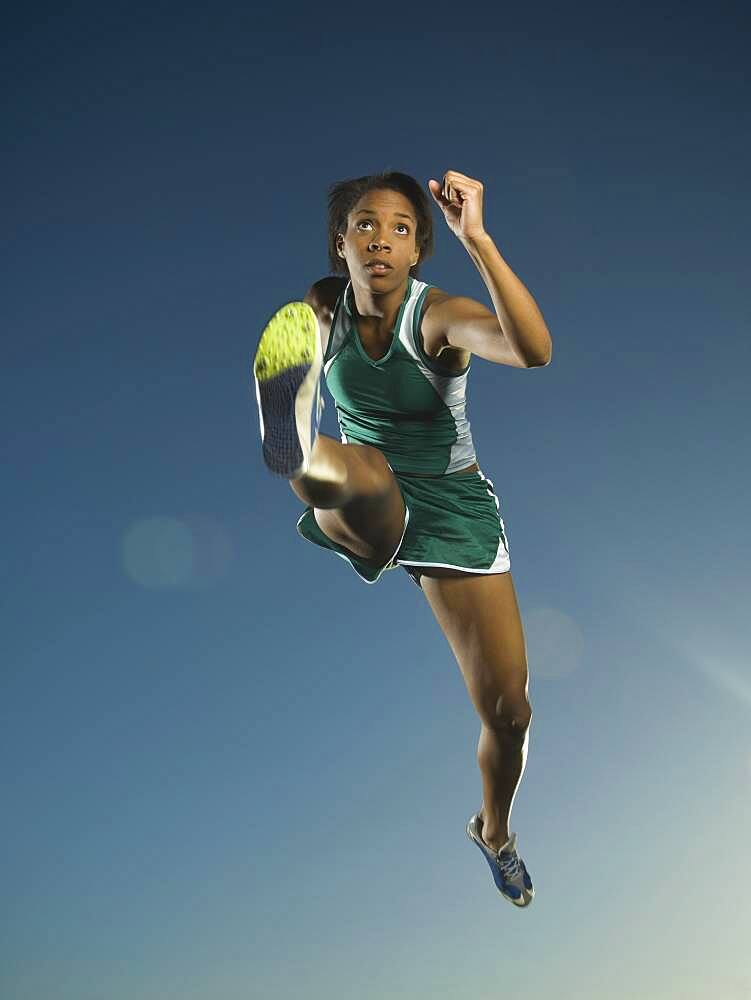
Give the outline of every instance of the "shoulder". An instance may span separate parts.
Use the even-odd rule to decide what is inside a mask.
[[[312,307],[317,317],[320,333],[321,348],[324,358],[326,354],[337,299],[346,286],[348,279],[338,276],[329,276],[321,279],[312,285],[306,294],[303,300]]]
[[[337,300],[347,284],[347,278],[343,276],[327,276],[314,283],[305,295],[304,301],[311,305],[318,315],[319,319],[330,320]]]

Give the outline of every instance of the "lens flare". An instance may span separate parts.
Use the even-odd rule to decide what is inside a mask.
[[[204,588],[213,585],[225,576],[233,556],[233,547],[229,534],[215,518],[203,515],[192,515],[182,519],[167,517],[152,517],[135,521],[125,533],[122,544],[123,567],[127,575],[134,583],[149,589]]]
[[[193,558],[192,536],[188,527],[178,519],[166,517],[153,517],[137,521],[129,528],[123,540],[123,561],[126,574],[136,583],[149,589],[161,589],[175,587],[185,583],[191,577]]]
[[[536,608],[523,614],[523,620],[530,675],[547,679],[557,679],[571,674],[581,666],[584,641],[580,628],[572,618],[562,612],[552,608]]]

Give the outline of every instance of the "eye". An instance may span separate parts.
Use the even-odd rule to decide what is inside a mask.
[[[360,220],[357,227],[365,225],[372,225],[371,220]],[[405,230],[408,235],[409,231],[409,227],[405,224],[401,223],[396,226],[400,227]]]

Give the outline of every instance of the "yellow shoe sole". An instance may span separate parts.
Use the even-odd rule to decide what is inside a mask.
[[[317,435],[323,403],[320,391],[320,376],[322,365],[322,355],[318,322],[314,310],[305,302],[289,302],[276,312],[262,332],[253,363],[253,369],[264,460],[270,471],[289,479],[297,478],[305,473],[310,463],[310,455]]]

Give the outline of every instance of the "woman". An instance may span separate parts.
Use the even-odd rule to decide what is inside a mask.
[[[467,823],[467,835],[484,853],[501,894],[519,908],[529,905],[535,892],[508,825],[513,800],[525,766],[531,713],[524,637],[511,575],[505,527],[493,486],[479,468],[466,415],[465,395],[471,354],[520,369],[548,365],[552,340],[534,299],[504,261],[482,223],[483,184],[454,170],[427,185],[448,225],[478,267],[495,308],[495,315],[480,303],[417,280],[419,264],[433,252],[431,204],[417,181],[403,173],[389,172],[336,183],[329,192],[329,257],[334,275],[314,283],[302,302],[287,303],[273,316],[260,339],[253,366],[264,458],[270,470],[287,478],[306,508],[296,527],[302,536],[346,559],[365,582],[375,583],[384,571],[403,566],[426,597],[455,655],[482,725],[477,755],[483,783],[483,806]],[[319,386],[322,368],[336,405],[342,442],[317,433],[323,404]]]

